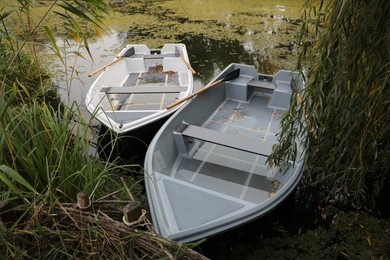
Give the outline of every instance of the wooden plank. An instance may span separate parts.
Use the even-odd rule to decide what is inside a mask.
[[[166,93],[175,93],[184,92],[188,89],[185,87],[165,86],[161,87],[102,87],[101,92],[108,94],[141,94]]]
[[[234,135],[205,128],[193,125],[181,125],[177,130],[177,132],[181,132],[183,136],[192,137],[201,140],[216,144],[240,150],[257,154],[265,156],[269,156],[272,152],[272,148],[273,144],[262,142],[255,142],[253,139],[241,137]]]

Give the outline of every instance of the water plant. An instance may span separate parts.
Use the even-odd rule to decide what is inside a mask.
[[[302,138],[307,152],[307,177],[314,183],[322,187],[325,191],[327,201],[335,201],[358,208],[365,207],[372,209],[376,207],[375,201],[389,183],[390,137],[390,79],[389,75],[390,45],[390,21],[388,17],[390,10],[390,2],[385,0],[373,1],[314,1],[308,0],[305,4],[300,41],[302,45],[299,67],[307,66],[307,85],[305,89],[297,92],[293,95],[291,108],[283,120],[283,131],[279,137],[281,144],[276,149],[272,159],[277,163],[281,155],[293,158],[297,151],[293,141],[297,138]]]

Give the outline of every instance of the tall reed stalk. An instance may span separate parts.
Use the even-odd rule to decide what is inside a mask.
[[[76,104],[71,107],[56,106],[52,107],[47,103],[49,94],[56,94],[55,88],[51,83],[49,75],[40,64],[44,62],[35,51],[33,39],[38,31],[45,31],[59,59],[63,59],[55,43],[55,38],[51,30],[43,24],[49,13],[53,12],[62,17],[67,33],[75,39],[84,38],[79,23],[83,20],[96,28],[102,28],[101,18],[107,7],[103,0],[63,1],[54,0],[49,4],[46,12],[38,19],[32,19],[33,7],[36,2],[29,0],[16,0],[14,8],[9,8],[1,16],[2,27],[0,41],[0,54],[3,62],[0,67],[1,83],[1,123],[0,127],[2,142],[0,163],[12,168],[40,193],[54,186],[58,195],[67,201],[69,196],[88,182],[93,185],[93,179],[98,178],[100,169],[92,170],[93,162],[89,165],[86,151],[88,147],[87,143],[88,123],[83,121],[81,113]],[[15,12],[20,22],[18,29],[26,33],[16,35],[9,33],[17,31],[6,22]],[[90,171],[95,177],[83,175],[83,171]],[[71,118],[78,118],[78,123],[71,125]],[[83,180],[79,178],[93,178],[88,180]]]
[[[49,107],[46,103],[36,99],[23,102],[16,106],[9,100],[17,97],[19,91],[15,88],[3,93],[0,100],[0,185],[0,222],[0,258],[81,258],[92,257],[115,258],[171,256],[171,250],[183,256],[197,253],[184,249],[180,249],[181,245],[171,242],[160,241],[152,231],[144,230],[134,231],[134,227],[127,227],[121,220],[122,213],[119,207],[127,204],[131,199],[119,178],[121,175],[128,182],[132,193],[135,197],[139,196],[140,189],[137,190],[137,184],[131,177],[122,174],[131,172],[131,165],[118,166],[113,163],[103,161],[88,155],[89,123],[80,118],[81,112],[75,103],[73,108],[61,106],[57,108]],[[83,211],[76,207],[76,198],[79,191],[87,191],[93,204],[89,210]]]
[[[327,199],[345,203],[357,207],[375,208],[375,201],[389,183],[390,139],[390,18],[390,1],[385,0],[371,1],[347,1],[314,1],[308,0],[305,4],[300,41],[303,45],[299,65],[308,64],[307,88],[293,96],[291,108],[283,120],[283,131],[279,138],[281,145],[276,149],[273,159],[277,163],[281,155],[292,155],[297,151],[291,148],[297,138],[302,138],[306,148],[308,168],[307,175],[313,183],[317,183],[327,190]]]
[[[137,176],[140,172],[131,165],[117,165],[113,162],[105,162],[89,152],[90,144],[91,122],[85,120],[78,104],[74,103],[69,107],[59,103],[48,102],[56,99],[47,98],[48,92],[56,94],[56,90],[51,83],[49,73],[43,69],[44,60],[35,52],[35,48],[27,49],[27,43],[33,39],[33,35],[43,26],[46,14],[36,23],[30,17],[34,0],[18,0],[19,8],[12,11],[1,10],[0,49],[0,78],[0,242],[0,259],[11,259],[98,258],[111,259],[180,257],[184,259],[195,258],[202,259],[202,256],[177,243],[165,241],[158,238],[144,216],[136,226],[128,227],[122,221],[121,207],[139,195],[141,190]],[[85,26],[92,25],[99,29],[101,24],[101,14],[107,7],[104,0],[62,1],[56,0],[50,2],[48,12],[62,8],[62,12],[54,11],[64,19],[67,33],[83,47],[88,48],[79,24],[81,18]],[[11,34],[7,20],[15,11],[19,17],[26,16],[26,30],[22,37]],[[81,191],[87,192],[92,203],[88,210],[81,210],[76,203],[77,194]],[[58,58],[64,61],[55,40],[55,36],[50,28],[44,27],[47,35]],[[135,174],[134,179],[130,173]]]

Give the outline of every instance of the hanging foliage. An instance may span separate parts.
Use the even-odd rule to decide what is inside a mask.
[[[390,44],[390,0],[367,1],[363,0],[351,1],[346,0],[318,1],[307,0],[303,14],[303,23],[300,39],[303,47],[298,66],[301,71],[304,63],[307,68],[307,84],[305,89],[294,94],[291,108],[282,121],[284,132],[278,137],[281,142],[271,159],[276,163],[284,156],[293,155],[296,151],[293,145],[296,138],[302,138],[307,154],[307,176],[312,183],[321,185],[327,192],[327,198],[359,207],[363,206],[373,208],[375,199],[383,190],[383,185],[389,181],[390,163]]]

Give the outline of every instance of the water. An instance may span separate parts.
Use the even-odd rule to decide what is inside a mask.
[[[300,29],[299,20],[303,0],[289,0],[263,1],[251,0],[239,1],[231,0],[222,2],[218,1],[196,0],[191,1],[178,0],[158,1],[136,2],[122,1],[126,4],[119,8],[106,22],[108,33],[103,36],[89,39],[89,47],[92,57],[83,49],[79,49],[77,44],[68,40],[58,39],[57,43],[61,46],[71,46],[63,49],[67,56],[66,73],[64,73],[64,66],[57,64],[58,76],[56,82],[59,87],[62,99],[67,105],[75,101],[84,108],[84,97],[97,74],[89,79],[88,74],[111,61],[126,44],[133,43],[145,43],[151,48],[159,48],[166,43],[182,42],[186,44],[192,66],[199,73],[195,75],[195,88],[201,88],[225,67],[232,62],[254,64],[259,72],[271,74],[280,69],[294,69],[297,56],[297,48],[295,37]],[[78,51],[81,55],[73,55],[74,51]]]

